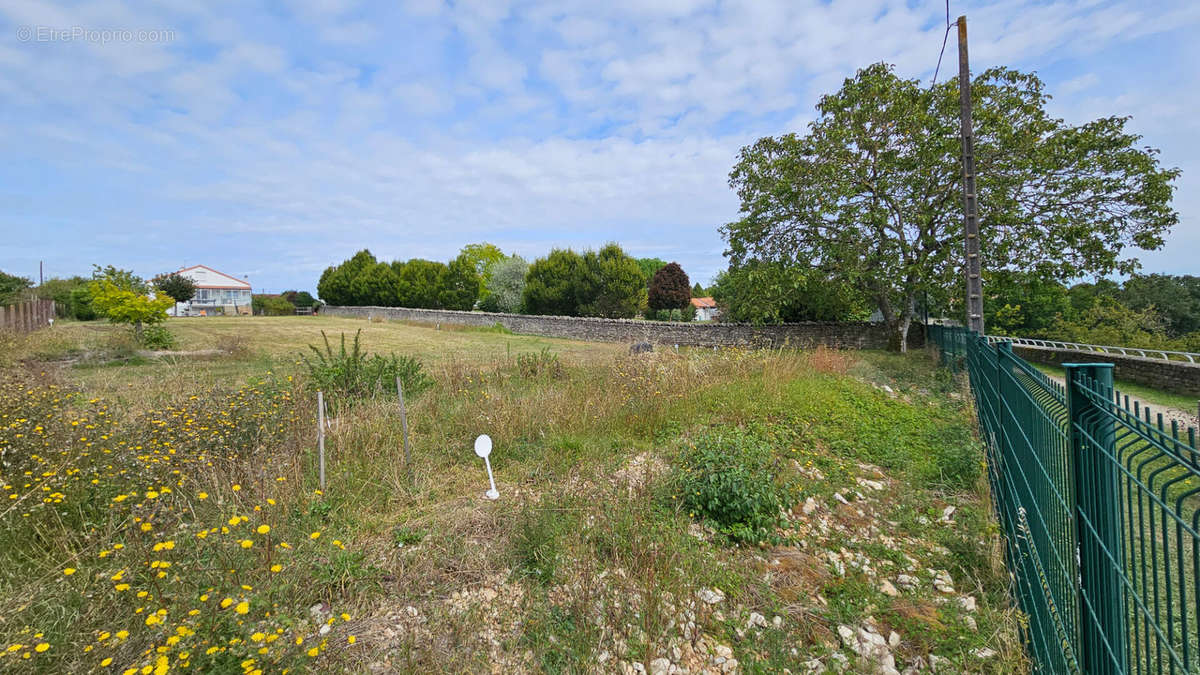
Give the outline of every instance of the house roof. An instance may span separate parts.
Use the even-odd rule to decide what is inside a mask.
[[[704,297],[702,298],[692,298],[691,303],[696,309],[711,308],[715,308],[718,306],[712,297]]]
[[[195,284],[196,288],[205,289],[228,290],[251,290],[251,284],[247,281],[218,271],[212,268],[202,265],[195,265],[180,270],[176,273],[192,279]]]

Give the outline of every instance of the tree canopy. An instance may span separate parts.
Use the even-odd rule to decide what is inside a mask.
[[[650,309],[659,310],[682,309],[690,304],[691,294],[690,281],[687,275],[678,263],[672,261],[655,272],[649,285],[648,294],[648,305]]]
[[[760,262],[754,261],[718,274],[712,289],[713,296],[721,309],[722,320],[760,325],[808,321],[840,321],[863,320],[869,317],[870,311],[866,297],[847,282],[826,276],[815,270],[778,262]]]
[[[949,81],[931,88],[895,75],[891,66],[875,63],[845,81],[840,91],[821,98],[807,133],[763,138],[742,150],[729,178],[740,199],[740,219],[721,228],[732,267],[763,260],[811,267],[868,295],[891,327],[894,347],[902,349],[918,297],[926,293],[942,303],[961,295],[963,235],[957,82]],[[1074,127],[1047,115],[1044,86],[1036,76],[998,67],[980,74],[972,83],[979,218],[985,269],[1019,271],[1062,281],[1085,274],[1130,273],[1140,265],[1125,249],[1156,249],[1179,217],[1170,205],[1178,170],[1160,168],[1156,150],[1138,147],[1140,137],[1125,130],[1128,117],[1106,117]]]
[[[0,305],[6,305],[15,302],[20,299],[21,293],[32,286],[32,282],[29,278],[8,274],[0,270]]]
[[[579,316],[578,287],[584,264],[582,256],[569,249],[554,249],[544,258],[538,259],[529,267],[523,293],[523,306],[525,311],[532,314],[572,316]]]
[[[178,303],[187,302],[194,297],[196,290],[194,281],[177,273],[170,273],[157,276],[153,281],[154,288],[170,297]]]
[[[529,265],[523,258],[515,254],[490,264],[483,281],[486,286],[485,292],[481,293],[480,307],[485,311],[515,313],[521,310],[522,302]]]

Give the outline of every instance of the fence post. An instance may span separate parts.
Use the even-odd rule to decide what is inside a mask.
[[[1008,421],[1005,409],[1004,382],[1006,373],[1010,372],[1009,359],[1013,358],[1012,343],[1008,341],[996,343],[996,363],[994,401],[995,421],[996,426],[995,433],[996,448],[993,454],[994,470],[996,476],[1003,476],[1003,467],[1008,463],[1009,455],[1009,447],[1007,443],[1006,428]],[[1001,515],[1000,521],[1007,526],[1006,519],[1007,511],[1004,504],[1000,502],[1003,492],[998,485],[994,485],[995,490],[993,496]]]
[[[1067,375],[1067,401],[1074,483],[1072,491],[1079,566],[1081,643],[1080,650],[1084,672],[1097,675],[1125,673],[1128,660],[1128,621],[1126,613],[1123,582],[1124,562],[1120,523],[1120,474],[1116,455],[1114,422],[1098,402],[1110,399],[1113,386],[1113,364],[1063,364]]]

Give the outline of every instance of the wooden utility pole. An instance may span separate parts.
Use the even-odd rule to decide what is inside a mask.
[[[980,241],[977,211],[975,165],[972,114],[971,87],[968,57],[967,29],[965,15],[957,19],[959,54],[959,71],[960,105],[964,206],[965,254],[965,270],[967,293],[966,311],[968,328],[981,335],[985,334],[981,280]]]

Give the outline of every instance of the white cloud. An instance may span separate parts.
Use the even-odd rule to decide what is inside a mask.
[[[295,8],[295,20],[253,6],[218,8],[175,0],[155,3],[96,0],[68,10],[31,0],[13,0],[0,8],[0,18],[15,25],[87,23],[175,28],[178,40],[165,45],[19,44],[0,41],[0,145],[15,162],[43,161],[72,172],[61,193],[115,181],[126,201],[103,203],[87,217],[120,234],[170,221],[200,233],[213,226],[262,244],[289,232],[310,245],[286,249],[307,273],[366,244],[383,254],[447,257],[465,242],[488,238],[535,257],[552,244],[582,246],[616,238],[636,251],[678,258],[703,280],[721,264],[717,226],[735,217],[737,204],[725,181],[739,147],[762,134],[804,130],[818,95],[837,88],[854,70],[874,61],[892,61],[905,76],[930,78],[944,31],[943,5],[936,1],[692,0],[410,2],[384,11],[350,2],[308,2]],[[1095,0],[969,4],[974,71],[1000,64],[1043,70],[1063,61],[1085,61],[1064,81],[1051,83],[1057,112],[1077,121],[1105,114],[1131,114],[1151,145],[1173,144],[1171,161],[1186,167],[1178,202],[1186,220],[1174,240],[1195,242],[1198,183],[1180,158],[1200,152],[1194,95],[1197,76],[1189,70],[1147,74],[1145,85],[1116,91],[1102,60],[1113,49],[1200,21],[1200,5],[1161,2],[1142,7]],[[40,196],[29,211],[49,211],[61,223],[83,221],[62,198]],[[273,254],[252,265],[269,278],[290,279],[291,258]],[[951,76],[956,49],[952,34],[940,78]],[[0,225],[27,230],[30,222],[8,213]],[[1159,94],[1169,80],[1180,97]],[[1179,48],[1196,60],[1191,43]]]

